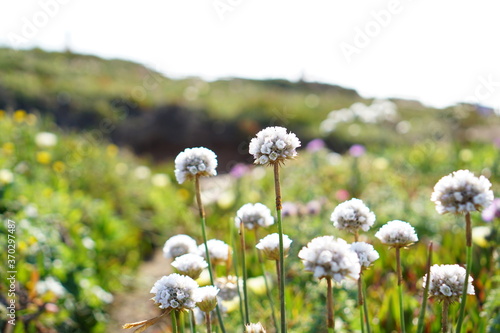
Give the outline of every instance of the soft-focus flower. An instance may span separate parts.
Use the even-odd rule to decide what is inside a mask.
[[[497,198],[493,200],[492,204],[482,211],[482,219],[487,222],[491,222],[496,218],[500,218],[500,198]]]
[[[466,272],[464,268],[456,264],[454,265],[433,265],[430,269],[430,274],[429,297],[434,297],[440,300],[446,299],[452,302],[459,300],[463,290]],[[469,276],[467,288],[467,294],[471,295],[475,294],[473,285],[472,284],[473,278]],[[423,285],[425,289],[427,277],[427,273],[423,278]]]
[[[14,180],[14,175],[10,170],[6,169],[0,169],[0,185],[6,185],[12,183]]]
[[[317,138],[318,139],[314,139],[307,144],[306,146],[306,150],[310,152],[316,152],[322,150],[326,146],[325,142],[321,139]]]
[[[210,258],[211,262],[216,265],[221,264],[225,264],[229,259],[231,253],[231,249],[228,244],[220,240],[215,239],[207,240],[207,245]],[[206,255],[205,244],[198,245],[198,254],[202,256],[206,259]]]
[[[36,153],[36,160],[41,164],[48,164],[50,163],[52,158],[50,153],[45,151],[41,151]]]
[[[192,309],[196,306],[196,302],[200,301],[200,299],[196,294],[196,290],[199,286],[192,278],[174,273],[167,276],[163,276],[160,280],[156,281],[150,292],[156,295],[151,299],[162,309],[172,308],[177,310],[188,309]]]
[[[349,150],[349,154],[354,157],[359,157],[365,154],[366,150],[366,148],[362,145],[356,144],[352,146],[351,146]]]
[[[321,209],[324,203],[323,200],[310,200],[306,205],[306,210],[308,215],[318,215],[321,211]]]
[[[280,260],[279,245],[279,233],[274,233],[266,236],[262,239],[259,242],[255,247],[260,250],[263,254],[266,259],[271,260]],[[287,235],[283,234],[283,244],[284,256],[288,256],[289,249],[292,241]]]
[[[360,228],[364,231],[368,231],[375,221],[375,214],[359,199],[354,198],[338,205],[334,210],[330,218],[335,228],[348,231],[355,234]]]
[[[287,201],[282,203],[282,215],[283,217],[288,216],[297,216],[298,214],[298,208],[296,204],[292,202]]]
[[[252,230],[261,227],[268,227],[274,223],[274,219],[269,208],[264,205],[260,203],[253,204],[247,203],[240,208],[237,212],[235,219],[235,224],[237,228],[240,228],[240,224],[242,221],[246,229]]]
[[[479,246],[485,248],[490,246],[490,242],[493,230],[488,226],[479,226],[477,227],[472,228],[472,241]]]
[[[254,156],[255,164],[263,164],[261,165],[273,164],[283,162],[288,159],[293,159],[297,154],[296,149],[301,145],[300,141],[294,133],[287,133],[286,128],[280,127],[268,127],[258,132],[256,137],[251,140],[249,147],[249,153]]]
[[[357,254],[351,250],[349,245],[345,240],[337,238],[337,239],[332,236],[322,236],[313,239],[306,246],[302,248],[298,255],[303,262],[307,271],[313,272],[314,277],[321,279],[326,277],[331,278],[340,283],[345,277],[350,277],[358,280],[361,268]]]
[[[156,174],[151,177],[151,182],[154,186],[159,187],[165,187],[170,183],[170,179],[169,178],[166,174],[160,173]]]
[[[390,221],[387,224],[383,225],[375,235],[382,243],[395,247],[405,247],[410,245],[418,241],[418,238],[414,228],[407,222],[396,220]]]
[[[350,197],[350,193],[345,189],[339,189],[335,194],[335,198],[340,201],[345,201]]]
[[[266,287],[266,278],[263,274],[262,276],[258,276],[250,278],[247,279],[247,286],[248,288],[253,294],[258,295],[265,295],[267,290]],[[268,281],[268,283],[272,283],[272,281]],[[268,286],[271,288],[271,285]]]
[[[45,148],[52,147],[56,145],[58,140],[57,136],[55,134],[48,132],[39,132],[35,137],[35,142],[38,147]]]
[[[188,148],[178,154],[175,160],[175,174],[177,181],[181,184],[188,180],[198,176],[213,176],[217,175],[216,168],[218,163],[216,154],[212,151],[203,147],[199,147],[195,148]]]
[[[140,180],[146,179],[150,177],[151,171],[147,166],[139,166],[134,170],[134,174],[137,179],[142,179]]]
[[[197,254],[191,253],[186,254],[182,255],[175,258],[171,265],[176,268],[179,273],[183,275],[186,275],[194,279],[197,279],[201,273],[208,265],[204,258]]]
[[[243,163],[236,163],[231,169],[229,173],[232,177],[237,178],[237,179],[242,177],[247,173],[250,171],[250,167],[247,165]]]
[[[266,333],[266,331],[260,322],[256,323],[250,323],[245,325],[245,333]]]
[[[35,288],[37,292],[39,295],[43,295],[48,292],[52,292],[55,296],[60,297],[64,296],[66,292],[66,290],[59,281],[54,278],[50,276],[45,279],[46,280],[38,281],[36,284]]]
[[[215,286],[219,288],[219,292],[218,296],[224,301],[231,301],[235,299],[235,298],[239,296],[238,291],[238,287],[237,278],[234,276],[228,275],[230,276],[217,278],[215,281]]]
[[[205,312],[209,312],[215,309],[217,302],[217,295],[219,292],[219,288],[212,286],[204,286],[196,290],[196,295],[199,300],[196,304],[201,311]]]
[[[362,267],[362,268],[366,268],[372,265],[375,260],[379,259],[379,254],[374,248],[372,245],[364,242],[355,242],[350,245],[351,250],[355,252],[357,255],[359,260]]]
[[[490,189],[491,185],[490,181],[484,176],[475,177],[473,173],[468,170],[458,170],[440,179],[436,184],[430,200],[436,203],[436,209],[439,214],[444,214],[449,212],[454,213],[465,213],[480,210],[489,206],[493,200],[493,193]]]
[[[66,165],[61,161],[56,161],[52,166],[54,171],[57,173],[61,173],[65,171],[66,167]]]
[[[163,248],[163,252],[164,256],[168,259],[174,259],[179,256],[189,253],[197,253],[197,246],[196,241],[192,238],[188,236],[183,234],[178,235],[174,236],[167,240]]]

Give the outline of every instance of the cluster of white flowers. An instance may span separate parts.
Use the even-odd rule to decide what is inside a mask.
[[[263,254],[266,259],[271,260],[280,260],[279,245],[279,233],[274,233],[266,236],[262,239],[259,242],[255,247],[260,250]],[[287,235],[283,234],[283,245],[284,255],[287,256],[291,245],[292,241]]]
[[[216,265],[221,264],[225,264],[229,259],[231,253],[231,249],[228,244],[220,240],[215,239],[207,240],[207,245],[211,263]],[[206,253],[205,244],[198,245],[198,254],[206,259]]]
[[[364,242],[355,242],[350,245],[351,250],[355,252],[357,254],[360,264],[362,268],[366,268],[372,265],[375,260],[379,259],[379,254],[374,248],[372,245]]]
[[[294,133],[287,133],[286,128],[280,127],[269,127],[258,132],[256,137],[251,140],[249,147],[249,153],[254,156],[255,164],[265,165],[283,162],[288,159],[293,159],[297,154],[296,149],[301,145],[300,141]]]
[[[245,333],[266,333],[266,331],[260,322],[256,323],[250,323],[245,325]]]
[[[35,142],[38,147],[45,148],[51,147],[56,145],[58,139],[56,135],[52,133],[48,132],[39,132],[35,137]]]
[[[194,279],[197,279],[201,273],[208,265],[204,258],[197,254],[192,253],[189,253],[179,256],[172,262],[172,266],[176,268],[180,274],[186,275]]]
[[[243,222],[245,228],[251,230],[256,229],[259,227],[268,227],[274,223],[274,218],[271,214],[270,209],[264,205],[260,203],[253,204],[247,203],[240,208],[237,212],[235,219],[235,224],[237,228],[240,228],[240,223]]]
[[[313,272],[314,276],[320,279],[326,277],[331,278],[340,283],[344,278],[349,277],[355,279],[359,278],[361,267],[357,254],[351,250],[349,244],[343,239],[336,239],[332,236],[321,236],[314,239],[307,244],[307,246],[302,248],[298,255],[302,260],[307,271]]]
[[[197,288],[200,286],[190,277],[174,273],[167,276],[163,276],[160,280],[156,281],[150,292],[156,295],[151,299],[162,309],[172,308],[177,310],[188,309],[193,309],[200,300],[196,293]]]
[[[37,282],[35,288],[37,292],[39,295],[43,295],[48,292],[52,292],[55,296],[60,297],[64,296],[66,294],[66,290],[59,281],[54,278],[50,276],[42,280]]]
[[[14,180],[14,175],[11,170],[5,169],[0,169],[0,186],[9,184],[13,182]]]
[[[231,301],[235,299],[235,298],[239,296],[238,291],[238,281],[236,277],[229,275],[230,276],[217,278],[215,281],[215,286],[219,288],[220,291],[218,295],[223,301]]]
[[[396,220],[390,221],[387,224],[383,225],[375,235],[382,243],[395,247],[405,247],[410,245],[418,241],[418,238],[414,228],[407,222]]]
[[[174,236],[167,240],[163,248],[163,252],[164,256],[168,259],[174,259],[179,256],[189,253],[197,253],[197,246],[196,241],[192,238],[188,236],[183,234],[178,235]]]
[[[435,265],[431,266],[430,271],[429,297],[434,297],[441,300],[446,299],[452,302],[458,301],[463,291],[466,271],[463,267],[456,265]],[[473,285],[472,284],[473,278],[469,276],[467,288],[467,294],[471,295],[475,294]],[[425,289],[427,278],[427,274],[423,278],[423,285]]]
[[[490,205],[494,198],[493,193],[490,189],[492,184],[485,176],[475,177],[473,173],[468,170],[458,170],[440,179],[436,184],[430,200],[436,203],[436,209],[439,214],[452,213],[465,213],[480,210]]]
[[[203,147],[198,147],[196,148],[186,148],[183,152],[179,153],[175,160],[175,174],[177,181],[181,184],[188,180],[198,176],[213,176],[217,175],[216,166],[217,168],[217,155],[212,151]]]
[[[359,199],[354,198],[340,204],[336,207],[331,215],[331,220],[336,228],[354,233],[361,229],[364,231],[368,231],[375,221],[375,214]]]
[[[199,300],[196,304],[201,311],[205,312],[209,312],[215,309],[217,302],[217,295],[219,292],[219,288],[212,286],[204,286],[196,290],[196,296]]]

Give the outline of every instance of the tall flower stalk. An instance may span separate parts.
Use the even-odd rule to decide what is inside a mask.
[[[284,255],[283,236],[282,216],[281,212],[282,208],[282,202],[280,181],[280,177],[279,173],[280,163],[284,163],[287,159],[293,159],[297,154],[296,150],[300,145],[300,140],[292,133],[287,133],[286,128],[280,127],[268,127],[258,133],[251,141],[249,147],[249,153],[253,155],[255,160],[255,164],[266,165],[272,165],[274,168],[274,176],[276,205],[279,240],[279,248],[280,254],[278,263],[279,277],[281,328],[281,333],[287,333],[286,316],[285,289]]]
[[[483,176],[475,177],[473,173],[468,170],[458,170],[440,179],[436,184],[433,192],[431,196],[431,201],[435,202],[437,213],[442,214],[450,213],[457,214],[465,214],[466,253],[466,266],[465,281],[468,280],[472,266],[472,226],[470,213],[488,207],[493,201],[493,191],[491,191],[491,184],[489,180]],[[463,327],[467,295],[467,284],[464,283],[458,319],[457,321],[456,332],[460,333]]]
[[[423,333],[424,327],[425,316],[430,284],[430,279],[428,279],[424,285],[424,289],[422,303],[418,321],[417,329],[417,333]],[[430,274],[430,270],[432,263],[433,242],[430,242],[428,248],[428,254],[426,266],[426,275],[429,276]]]

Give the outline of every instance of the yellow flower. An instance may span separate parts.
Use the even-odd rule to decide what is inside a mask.
[[[112,157],[116,156],[119,150],[117,146],[113,144],[111,144],[106,147],[106,152],[109,157]]]
[[[39,151],[41,152],[37,152],[36,157],[37,162],[38,162],[41,164],[49,164],[51,161],[51,156],[49,152],[43,151]]]
[[[35,125],[37,121],[37,116],[34,114],[28,114],[26,118],[26,123],[31,126]]]
[[[10,142],[7,142],[3,144],[2,148],[5,155],[10,155],[14,152],[15,146],[14,144]]]
[[[5,111],[4,110],[0,110],[0,119],[4,118],[5,115]]]
[[[14,121],[21,123],[22,122],[25,120],[27,113],[26,115],[26,111],[22,110],[18,110],[14,112],[13,117]]]
[[[56,161],[53,165],[53,170],[58,173],[60,173],[64,172],[66,167],[64,163],[60,161]]]
[[[190,198],[190,194],[188,190],[182,188],[177,191],[178,196],[183,200],[188,200]]]

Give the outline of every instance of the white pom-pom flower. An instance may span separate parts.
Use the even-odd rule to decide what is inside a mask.
[[[193,309],[196,305],[196,304],[200,299],[195,292],[199,286],[192,278],[174,273],[167,276],[164,276],[156,282],[150,292],[156,295],[151,299],[162,309],[172,308],[177,310],[188,309]]]
[[[335,281],[340,282],[347,277],[358,279],[361,268],[357,254],[351,250],[349,244],[343,239],[336,239],[332,236],[323,236],[312,239],[306,246],[302,248],[298,255],[303,262],[306,270],[312,272],[316,278],[333,278]]]
[[[355,242],[350,245],[351,250],[355,252],[357,255],[359,260],[362,267],[362,268],[366,268],[372,265],[375,260],[379,259],[379,254],[374,248],[372,245],[364,242]]]
[[[274,233],[266,236],[262,239],[259,242],[255,247],[260,250],[263,254],[266,259],[271,260],[280,260],[279,245],[279,233]],[[283,234],[283,244],[284,256],[287,256],[291,245],[292,241],[287,235]]]
[[[266,331],[260,322],[256,323],[250,323],[245,325],[245,333],[266,333]]]
[[[274,223],[274,218],[271,214],[270,209],[264,205],[260,203],[253,204],[247,203],[240,208],[237,212],[235,219],[235,224],[237,228],[240,228],[240,223],[243,222],[245,228],[251,230],[256,229],[259,227],[268,227]]]
[[[269,127],[257,133],[256,137],[251,140],[249,147],[249,153],[254,156],[255,164],[268,165],[283,162],[288,159],[293,159],[297,154],[296,149],[301,145],[300,141],[294,133],[287,133],[287,129],[282,127]]]
[[[355,234],[360,228],[364,231],[368,231],[375,221],[375,214],[359,199],[354,198],[340,204],[336,207],[331,215],[331,220],[336,228],[348,231]]]
[[[207,240],[207,245],[211,263],[215,265],[220,264],[224,264],[230,259],[231,249],[228,244],[220,240],[215,239]],[[206,245],[202,244],[198,246],[198,254],[206,259],[206,251],[205,246]]]
[[[194,279],[197,279],[201,273],[208,265],[204,258],[197,254],[192,253],[188,253],[183,255],[179,256],[172,262],[172,266],[176,268],[179,273],[183,275],[186,275]]]
[[[375,235],[381,242],[387,245],[394,247],[405,247],[410,245],[418,241],[418,238],[414,228],[407,222],[396,220],[390,221],[387,224],[383,225]]]
[[[463,291],[466,271],[463,267],[456,265],[435,265],[431,266],[430,271],[429,296],[442,300],[446,299],[452,302],[458,301]],[[469,276],[467,287],[467,294],[471,295],[475,294],[473,285],[472,284],[473,278]],[[423,285],[425,289],[427,278],[427,274],[423,278]]]
[[[466,213],[480,210],[489,206],[492,202],[494,197],[493,193],[490,189],[492,184],[485,176],[475,177],[473,173],[468,170],[458,170],[440,179],[436,184],[433,192],[431,196],[431,201],[435,202],[438,214],[453,213]]]
[[[221,290],[218,295],[221,300],[226,301],[233,301],[237,297],[239,297],[238,288],[238,279],[234,276],[228,275],[230,276],[217,278],[215,281],[215,285]]]
[[[209,312],[215,309],[217,302],[217,295],[219,292],[219,288],[212,286],[203,286],[205,287],[197,288],[196,295],[199,300],[197,303],[199,309],[204,312]]]
[[[183,234],[178,235],[174,236],[167,240],[163,248],[163,252],[164,256],[168,259],[174,259],[179,256],[189,253],[197,253],[197,246],[196,241],[192,238],[188,236]]]
[[[209,149],[202,147],[195,148],[188,148],[178,154],[175,160],[175,174],[177,181],[181,184],[188,180],[198,176],[200,177],[213,176],[217,175],[216,166],[217,168],[217,157],[215,153]]]

